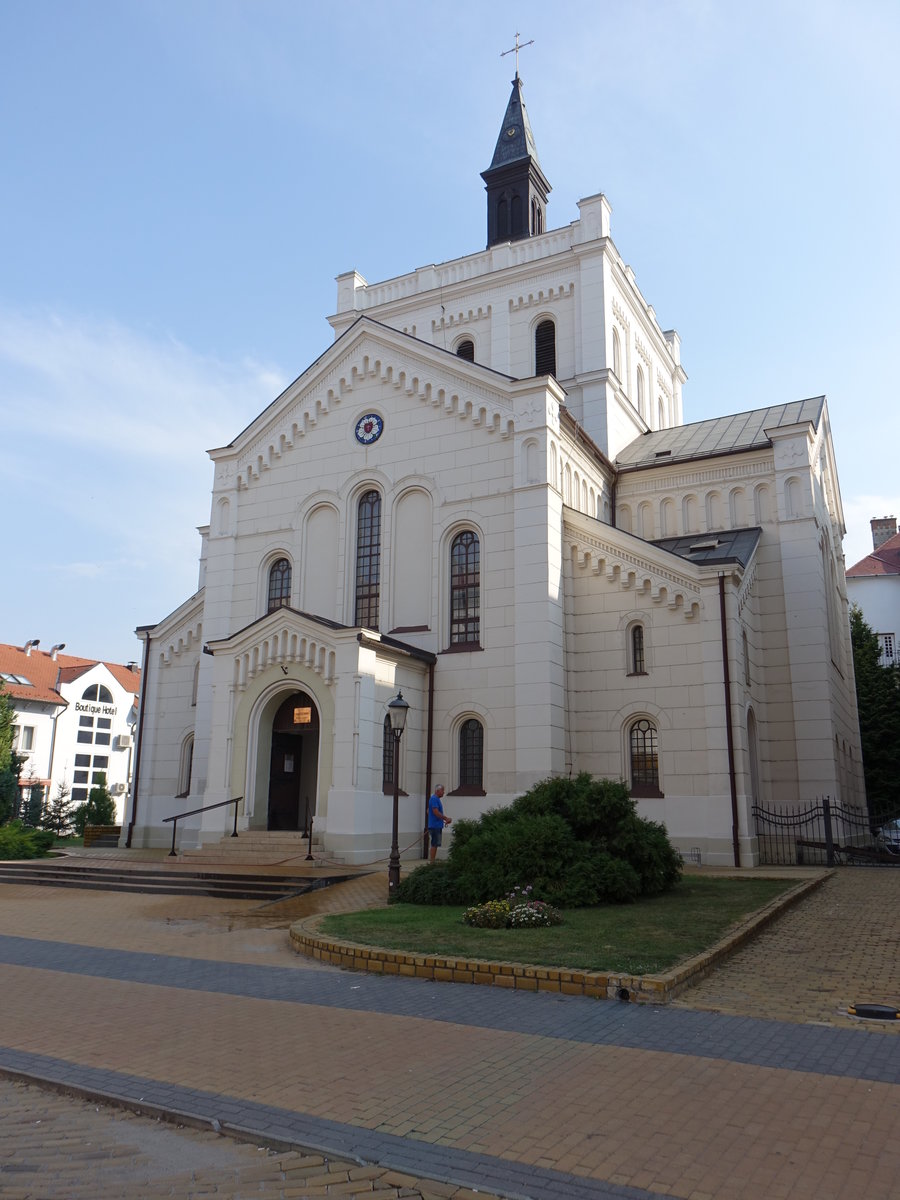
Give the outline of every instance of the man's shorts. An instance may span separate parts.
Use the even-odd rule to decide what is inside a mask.
[[[440,847],[442,843],[442,828],[438,827],[434,827],[429,829],[432,847]]]

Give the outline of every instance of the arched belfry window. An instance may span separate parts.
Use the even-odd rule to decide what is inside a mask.
[[[459,781],[457,793],[473,795],[483,795],[483,769],[484,731],[482,723],[477,718],[469,718],[461,726],[459,732]]]
[[[544,320],[537,325],[535,332],[535,375],[556,374],[556,350],[555,325],[552,320]]]
[[[472,531],[464,531],[456,536],[451,543],[450,564],[450,645],[477,645],[480,640],[480,545],[478,535]]]
[[[511,234],[513,238],[521,236],[524,231],[523,224],[523,208],[521,196],[514,194],[511,200]]]
[[[358,508],[355,580],[355,609],[354,624],[377,630],[379,626],[380,561],[380,536],[381,498],[377,491],[371,489],[361,497]]]
[[[507,202],[505,197],[501,197],[498,202],[497,207],[497,232],[498,238],[505,239],[509,237],[509,211]]]
[[[287,558],[279,558],[271,567],[269,571],[267,601],[267,612],[271,612],[278,608],[290,605],[292,572],[291,565]]]
[[[475,348],[472,339],[464,339],[457,345],[455,353],[460,358],[474,363],[474,354]]]
[[[631,795],[637,797],[661,797],[659,771],[658,742],[658,732],[653,722],[645,718],[640,718],[632,723],[628,732],[630,778],[631,786]]]

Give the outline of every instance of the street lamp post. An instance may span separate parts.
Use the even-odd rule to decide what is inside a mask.
[[[398,690],[398,695],[387,705],[393,739],[393,797],[392,820],[392,841],[388,875],[389,889],[388,898],[389,902],[395,897],[400,880],[400,860],[398,842],[399,759],[399,745],[405,727],[409,706],[402,696],[402,692]]]

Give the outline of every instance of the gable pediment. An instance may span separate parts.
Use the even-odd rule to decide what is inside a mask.
[[[356,631],[336,624],[315,618],[284,606],[269,613],[227,638],[210,641],[207,649],[216,657],[232,657],[234,665],[233,683],[238,691],[243,691],[254,678],[272,666],[300,666],[313,671],[329,684],[334,681],[338,644],[345,639],[356,640]]]
[[[362,317],[229,446],[211,451],[219,479],[236,480],[238,489],[245,489],[328,423],[336,412],[352,403],[353,392],[373,382],[408,397],[411,401],[465,421],[489,435],[507,439],[516,431],[511,379],[366,318]]]

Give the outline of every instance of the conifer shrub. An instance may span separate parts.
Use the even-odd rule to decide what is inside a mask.
[[[25,828],[20,821],[16,820],[0,826],[0,860],[17,860],[38,858],[46,854],[54,843],[54,834],[49,831]]]
[[[663,825],[640,818],[624,783],[581,774],[575,778],[545,779],[506,808],[488,811],[480,819],[456,821],[448,858],[441,864],[427,865],[412,873],[401,885],[397,900],[418,903],[463,903],[475,906],[508,894],[524,880],[549,904],[562,908],[632,902],[642,896],[659,894],[675,886],[681,874],[681,857],[670,844]],[[442,867],[446,876],[439,881],[425,878]]]

